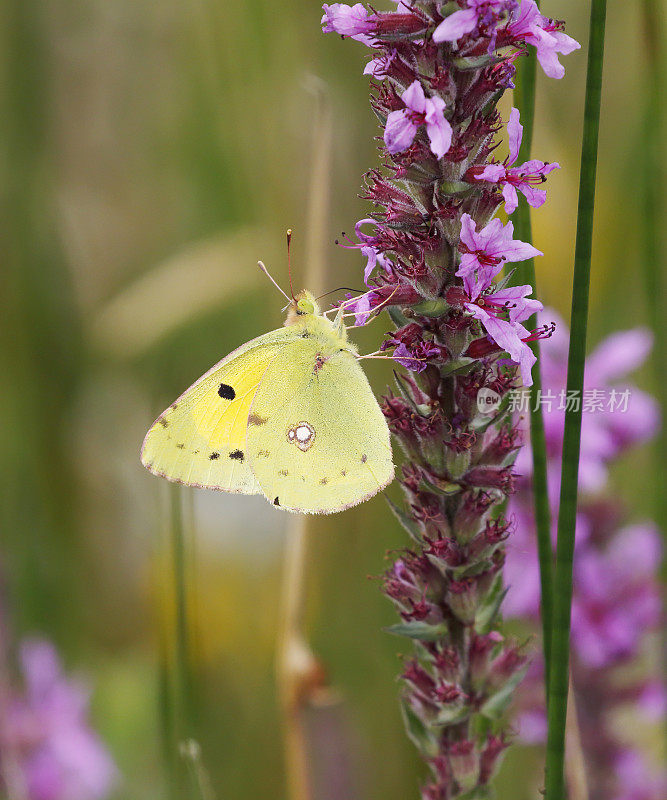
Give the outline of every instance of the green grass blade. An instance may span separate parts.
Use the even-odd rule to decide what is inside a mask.
[[[190,793],[186,790],[187,780],[187,772],[181,751],[182,744],[196,736],[196,718],[194,698],[194,684],[189,623],[190,619],[188,581],[188,552],[182,493],[180,487],[172,485],[169,487],[170,511],[171,557],[175,611],[175,620],[173,662],[173,724],[174,736],[172,757],[177,786],[176,793],[178,797],[186,798]]]
[[[535,406],[535,399],[541,396],[540,342],[536,341],[530,345],[537,359],[532,371],[534,383],[530,391],[530,422],[533,469],[533,498],[540,573],[541,595],[541,609],[545,671],[545,686],[548,694],[550,673],[551,625],[553,610],[552,602],[553,592],[553,556],[550,537],[551,521],[547,483],[547,463],[544,424],[541,405]],[[535,102],[536,56],[532,47],[529,54],[521,59],[517,68],[515,99],[515,105],[519,109],[524,130],[518,161],[522,163],[530,158],[534,124]],[[515,216],[516,238],[532,243],[530,208],[522,196]],[[518,264],[515,277],[518,284],[530,284],[534,290],[534,295],[538,296],[534,261],[532,258]],[[537,327],[537,318],[534,314],[526,324],[529,330]]]
[[[645,59],[644,80],[643,122],[638,157],[640,166],[643,204],[641,224],[642,258],[648,317],[655,339],[653,359],[654,369],[657,379],[657,389],[664,400],[664,376],[667,369],[667,343],[665,339],[665,327],[662,323],[664,290],[664,272],[661,268],[661,238],[664,215],[664,172],[662,156],[664,121],[663,117],[664,67],[662,14],[657,0],[644,0],[642,6],[643,13],[642,44]],[[656,521],[667,531],[667,494],[656,485]],[[667,445],[667,426],[663,425],[654,446],[656,463],[661,465]]]
[[[568,687],[571,601],[572,597],[572,571],[577,503],[582,408],[578,406],[566,412],[565,423],[554,591],[554,613],[552,625],[551,668],[549,691],[546,775],[546,800],[561,800],[565,797],[564,780],[565,730]],[[584,375],[595,191],[606,12],[606,0],[592,0],[590,22],[588,60],[575,254],[567,383],[568,392],[576,391],[581,401]]]

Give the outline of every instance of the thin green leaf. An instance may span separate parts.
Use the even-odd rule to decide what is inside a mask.
[[[421,752],[432,757],[436,757],[438,750],[438,744],[436,738],[430,730],[428,729],[407,704],[404,699],[401,699],[400,706],[401,712],[404,722],[407,735],[417,748]]]
[[[552,625],[551,663],[545,788],[547,800],[562,800],[565,794],[563,775],[568,687],[570,628],[572,589],[572,572],[578,492],[578,476],[582,411],[581,405],[566,412],[565,422],[554,592],[554,607]],[[572,299],[571,330],[568,361],[567,390],[582,396],[584,375],[597,158],[606,12],[606,0],[592,0],[591,9],[585,107]]]
[[[443,638],[447,634],[448,628],[446,623],[432,624],[417,620],[413,620],[406,622],[398,623],[383,629],[389,633],[423,641],[437,641]]]
[[[642,46],[645,52],[644,59],[646,64],[643,83],[645,92],[641,144],[637,149],[637,156],[640,166],[643,203],[641,218],[642,257],[649,323],[654,335],[653,365],[656,377],[656,384],[663,399],[665,391],[663,377],[667,371],[667,343],[663,321],[663,299],[665,295],[665,271],[660,269],[661,259],[661,240],[664,228],[664,170],[662,153],[664,138],[664,61],[662,20],[659,0],[643,0],[643,15]],[[667,494],[656,485],[656,517],[663,530],[667,530]],[[659,475],[667,444],[667,426],[663,425],[654,445],[656,468],[655,474]],[[667,570],[667,559],[664,565]]]
[[[477,611],[475,618],[475,629],[478,634],[486,634],[492,629],[503,600],[509,590],[509,587],[505,588],[503,584],[502,574],[499,573],[495,579],[491,589]]]
[[[432,723],[439,726],[444,725],[449,726],[461,722],[470,716],[471,710],[469,706],[462,703],[458,705],[453,704],[442,709]]]
[[[418,544],[423,544],[423,539],[419,527],[408,515],[387,496],[383,495],[390,508],[402,526],[414,541]]]
[[[491,695],[485,703],[481,706],[480,713],[484,716],[493,720],[498,720],[502,715],[513,697],[514,691],[523,678],[530,664],[528,663],[515,673],[498,691]]]

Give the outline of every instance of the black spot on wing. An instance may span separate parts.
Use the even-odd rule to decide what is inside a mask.
[[[328,478],[326,477],[324,477],[319,480],[320,485],[326,485],[328,482]]]
[[[361,463],[366,463],[367,459],[367,455],[366,454],[362,454],[361,459]]]
[[[160,417],[158,421],[164,428],[167,428],[169,424],[168,420],[163,417]]]
[[[183,449],[185,448],[185,444],[183,443],[177,443],[176,446],[179,449]]]
[[[229,453],[229,458],[235,460],[243,461],[244,459],[244,455],[243,451],[237,449]]]
[[[220,453],[218,452],[213,452],[209,455],[209,459],[211,460],[215,460],[219,459],[220,455]]]
[[[236,396],[236,392],[232,386],[221,382],[218,389],[218,393],[221,398],[229,400],[234,400]]]
[[[275,506],[279,506],[280,505],[279,501],[279,497],[275,497],[273,503]]]

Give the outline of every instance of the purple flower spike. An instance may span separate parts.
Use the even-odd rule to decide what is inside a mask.
[[[420,81],[416,80],[400,95],[407,108],[393,111],[388,115],[384,135],[384,141],[390,154],[394,154],[407,149],[413,142],[420,126],[425,124],[431,150],[437,158],[442,158],[451,146],[452,130],[443,113],[445,106],[444,100],[437,96],[427,99]]]
[[[561,167],[557,162],[547,163],[534,159],[528,161],[517,167],[513,166],[517,161],[522,138],[523,128],[520,123],[519,110],[513,107],[508,124],[509,148],[510,152],[509,157],[503,164],[490,164],[483,168],[473,167],[468,170],[466,177],[478,181],[484,181],[502,186],[502,193],[505,200],[505,210],[507,214],[512,214],[518,206],[517,190],[521,192],[532,207],[539,208],[546,200],[546,191],[538,188],[546,179],[546,175]]]
[[[552,325],[531,332],[523,323],[543,306],[531,297],[531,286],[511,286],[511,273],[499,287],[495,282],[505,265],[542,255],[534,246],[513,238],[513,225],[494,218],[504,196],[507,212],[516,208],[519,190],[535,208],[544,202],[544,176],[558,166],[536,161],[517,166],[522,130],[516,110],[509,123],[509,156],[502,165],[493,161],[502,125],[496,102],[513,84],[517,58],[526,52],[526,36],[538,37],[541,56],[557,47],[560,25],[532,16],[538,32],[518,26],[519,0],[459,0],[447,2],[398,1],[395,13],[345,6],[326,6],[326,28],[348,36],[373,38],[371,56],[364,72],[372,77],[371,104],[383,130],[380,164],[366,172],[362,196],[373,208],[342,246],[362,251],[367,292],[342,304],[360,326],[388,308],[392,329],[384,334],[378,349],[394,358],[398,391],[385,396],[382,408],[390,430],[405,456],[398,473],[405,498],[402,510],[414,542],[397,556],[384,577],[383,588],[401,618],[391,632],[417,640],[417,649],[402,675],[401,700],[408,730],[431,772],[419,795],[425,800],[455,800],[490,796],[493,777],[509,740],[495,720],[526,668],[528,653],[499,634],[496,608],[507,538],[515,535],[513,519],[503,515],[501,502],[513,492],[517,477],[514,464],[522,446],[522,426],[497,408],[500,397],[512,402],[519,377],[529,386],[534,358],[527,342],[551,335]],[[539,574],[536,567],[521,577],[522,601],[538,611]],[[519,518],[523,529],[531,526],[528,513]]]
[[[374,16],[366,9],[362,3],[358,3],[353,6],[340,3],[324,4],[322,8],[324,12],[321,21],[323,32],[334,32],[371,46],[375,40],[370,35],[374,30]]]

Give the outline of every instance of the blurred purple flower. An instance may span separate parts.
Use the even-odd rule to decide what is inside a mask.
[[[619,659],[636,654],[640,638],[659,623],[660,599],[652,580],[656,564],[660,563],[660,535],[655,527],[648,525],[637,525],[618,532],[605,550],[588,547],[578,553],[575,563],[574,577],[576,588],[572,609],[572,635],[578,658],[589,667],[598,668],[609,666]]]
[[[638,750],[630,748],[624,748],[618,754],[614,765],[618,780],[619,788],[618,800],[658,800],[667,796],[667,778],[664,773],[658,776]]]
[[[482,167],[473,167],[468,170],[467,177],[477,181],[484,181],[502,186],[502,193],[505,200],[505,210],[507,214],[512,214],[518,206],[517,190],[523,194],[531,207],[538,208],[546,202],[546,190],[535,188],[545,182],[546,176],[552,171],[561,167],[557,162],[545,163],[534,158],[518,166],[513,166],[517,161],[523,133],[523,127],[520,123],[520,112],[514,107],[510,113],[510,118],[507,126],[509,141],[509,156],[503,164],[492,164]]]
[[[580,502],[576,525],[572,619],[572,678],[578,708],[582,742],[588,768],[592,800],[658,800],[664,796],[665,783],[646,766],[633,739],[623,740],[611,722],[618,708],[629,703],[646,719],[660,719],[665,707],[665,690],[648,669],[637,670],[639,660],[645,661],[647,635],[657,630],[660,620],[660,593],[656,574],[661,557],[661,535],[651,522],[618,528],[619,510],[613,501],[600,494],[606,482],[609,462],[631,443],[643,440],[658,430],[658,411],[654,400],[630,385],[626,411],[611,410],[603,406],[583,415],[580,469],[580,482],[585,491]],[[509,505],[517,528],[508,546],[504,570],[509,590],[504,606],[506,616],[538,619],[540,588],[530,482],[531,465],[527,447],[514,464],[520,476],[517,491]],[[542,391],[554,399],[551,409],[543,404],[550,472],[549,497],[553,512],[557,509],[564,412],[556,407],[558,393],[565,388],[568,344],[567,328],[560,321],[554,336],[542,346]],[[585,386],[609,397],[616,381],[645,360],[652,341],[646,330],[638,329],[610,335],[586,361]],[[528,743],[543,742],[546,730],[541,660],[537,659],[525,684],[517,719],[521,737]],[[556,513],[552,513],[552,538],[555,542]],[[553,319],[556,315],[549,310],[544,314]]]
[[[451,146],[452,130],[450,124],[445,118],[443,113],[445,106],[444,100],[437,95],[430,98],[426,97],[420,81],[416,80],[400,95],[406,108],[393,111],[388,115],[384,134],[384,140],[389,153],[394,154],[404,150],[412,144],[420,126],[425,124],[431,150],[438,158],[442,158]]]
[[[63,674],[57,653],[50,643],[40,640],[28,640],[21,645],[20,661],[24,682],[24,692],[12,698],[7,717],[0,731],[0,739],[10,742],[14,750],[19,753],[30,800],[102,800],[109,795],[117,779],[117,771],[112,759],[87,721],[88,707],[88,693],[84,687]]]
[[[601,489],[607,481],[608,463],[630,446],[650,439],[660,427],[659,407],[654,399],[634,386],[614,383],[633,369],[640,367],[651,349],[652,335],[648,330],[639,328],[610,335],[596,348],[586,361],[584,401],[598,396],[599,403],[589,402],[583,409],[579,481],[582,490],[592,492]],[[542,349],[541,369],[543,386],[542,405],[548,452],[551,458],[559,458],[561,453],[565,410],[564,402],[567,371],[568,330],[563,321],[552,309],[544,311],[540,318],[555,321],[555,332]],[[529,474],[532,470],[530,448],[523,448],[517,459],[516,465],[518,473]],[[559,492],[559,470],[554,470],[549,492],[556,499]]]

